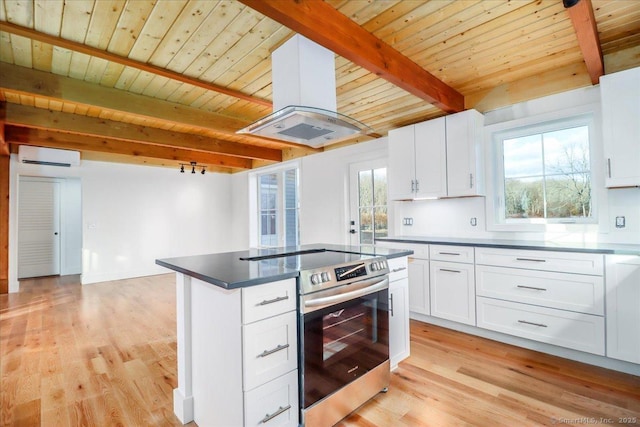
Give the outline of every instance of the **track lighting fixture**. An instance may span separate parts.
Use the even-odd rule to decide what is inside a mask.
[[[191,161],[188,165],[186,164],[179,164],[180,166],[180,173],[185,173],[185,166],[191,166],[191,173],[194,174],[196,173],[196,168],[201,168],[201,174],[204,175],[205,173],[206,166],[198,166],[197,162],[193,161]]]

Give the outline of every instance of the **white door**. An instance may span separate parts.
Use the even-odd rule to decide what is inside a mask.
[[[18,206],[18,278],[22,278],[55,275],[60,275],[60,190],[61,184],[59,180],[55,179],[27,177],[20,177],[19,183]]]
[[[387,168],[385,159],[355,163],[350,165],[350,218],[349,230],[351,234],[350,245],[369,245],[374,244],[376,238],[388,236],[387,181]]]

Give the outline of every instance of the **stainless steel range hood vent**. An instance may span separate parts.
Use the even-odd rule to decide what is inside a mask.
[[[274,112],[267,116],[238,131],[239,134],[249,134],[317,147],[338,142],[358,134],[369,134],[373,130],[354,119],[337,112],[335,72],[335,53],[297,34],[275,50],[272,54],[272,83]]]
[[[255,135],[318,147],[341,141],[354,135],[371,131],[367,126],[343,114],[319,108],[300,106],[288,106],[261,119],[242,129],[238,133]]]

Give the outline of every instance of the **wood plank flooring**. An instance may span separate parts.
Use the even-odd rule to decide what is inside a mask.
[[[172,411],[172,391],[176,386],[176,360],[174,275],[163,275],[81,286],[77,276],[22,280],[20,294],[0,295],[0,426],[180,426]],[[419,426],[479,426],[640,425],[640,378],[555,357],[412,321],[411,325],[412,355],[393,373],[389,392],[376,397],[342,422],[340,426],[388,427]]]

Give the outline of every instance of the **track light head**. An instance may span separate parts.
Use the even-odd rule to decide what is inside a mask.
[[[184,167],[185,166],[181,164],[180,167],[180,172],[183,173],[185,172]]]

